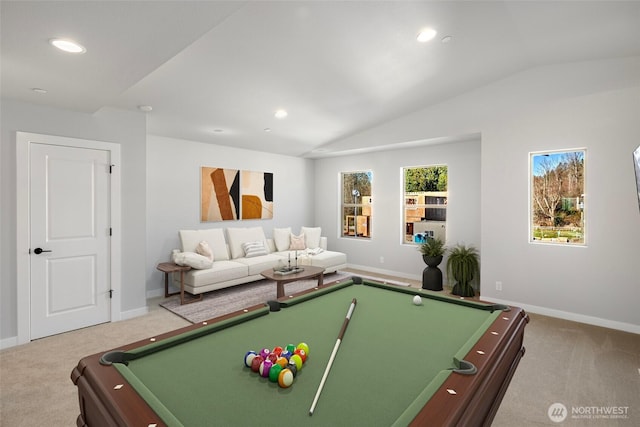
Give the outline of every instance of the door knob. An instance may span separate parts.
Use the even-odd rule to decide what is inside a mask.
[[[44,252],[53,252],[50,250],[42,250],[44,249],[37,247],[39,248],[35,248],[34,251],[35,254],[40,254]]]

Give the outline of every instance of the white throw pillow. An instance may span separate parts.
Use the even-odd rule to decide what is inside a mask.
[[[289,250],[304,250],[305,248],[305,238],[304,234],[302,234],[298,236],[291,234],[290,239],[290,243]]]
[[[279,252],[285,251],[289,250],[290,243],[291,227],[285,228],[273,228],[273,238],[276,249]]]
[[[267,255],[267,251],[262,241],[257,241],[253,242],[246,242],[242,244],[242,247],[246,258],[250,258],[263,255]]]
[[[321,227],[301,227],[301,234],[304,234],[305,240],[306,248],[314,249],[320,247]]]
[[[173,256],[173,262],[178,265],[183,266],[188,266],[194,269],[207,269],[212,267],[213,262],[207,258],[203,256],[193,252],[184,252],[174,251]]]
[[[212,251],[207,241],[201,241],[196,248],[196,253],[201,255],[212,261],[214,260],[214,256]]]

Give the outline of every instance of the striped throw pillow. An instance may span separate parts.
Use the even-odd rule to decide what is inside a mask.
[[[246,258],[249,258],[263,255],[267,255],[267,252],[263,242],[261,241],[256,241],[254,242],[246,242],[242,244],[242,247]]]

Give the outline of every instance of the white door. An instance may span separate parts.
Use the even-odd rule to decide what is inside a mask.
[[[30,149],[30,176],[29,201],[30,237],[31,339],[38,338],[110,321],[110,157],[109,150],[83,148],[37,143],[32,142]]]

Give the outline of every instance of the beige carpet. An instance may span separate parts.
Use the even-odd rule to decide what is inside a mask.
[[[534,427],[548,425],[590,427],[640,426],[640,336],[633,334],[531,314],[531,321],[525,331],[526,352],[501,405],[494,422],[493,427]],[[29,427],[35,426],[72,427],[79,412],[77,392],[69,377],[71,371],[81,358],[184,326],[190,323],[160,307],[164,298],[149,301],[150,311],[147,315],[119,322],[109,323],[45,338],[23,345],[0,351],[0,426]],[[563,423],[552,423],[547,414],[550,405],[557,402],[564,404],[568,410],[584,411],[588,408],[620,407],[626,411],[626,418],[574,418],[570,415]],[[419,287],[418,282],[412,282],[412,286]]]

